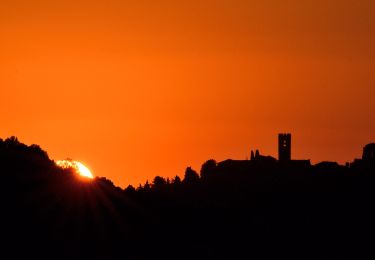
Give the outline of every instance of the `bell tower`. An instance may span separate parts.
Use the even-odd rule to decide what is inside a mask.
[[[279,161],[285,162],[286,161],[290,161],[291,159],[291,134],[289,133],[285,134],[279,134],[278,139]]]

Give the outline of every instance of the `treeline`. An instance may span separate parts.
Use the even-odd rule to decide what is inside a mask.
[[[0,222],[0,259],[7,259],[230,259],[371,259],[375,256],[371,238],[375,230],[375,210],[373,203],[375,196],[375,172],[373,166],[359,167],[347,167],[332,163],[322,163],[314,166],[286,165],[273,161],[226,161],[218,163],[214,160],[207,160],[198,173],[188,166],[182,179],[177,176],[171,179],[156,176],[152,181],[135,188],[131,186],[121,190],[106,178],[96,178],[92,181],[82,181],[72,170],[59,168],[38,145],[26,146],[13,137],[0,141],[0,203],[1,207]]]
[[[259,161],[245,160],[241,161],[229,160],[218,163],[211,158],[202,165],[199,173],[190,167],[187,167],[182,180],[178,175],[171,179],[160,176],[156,176],[151,182],[146,181],[146,183],[135,188],[130,185],[124,191],[129,194],[150,192],[158,193],[179,191],[183,191],[187,192],[199,189],[216,191],[220,191],[229,197],[238,191],[251,192],[334,192],[373,192],[375,181],[375,162],[373,162],[354,167],[340,165],[334,162],[324,162],[313,165],[306,164],[282,163],[275,160]]]

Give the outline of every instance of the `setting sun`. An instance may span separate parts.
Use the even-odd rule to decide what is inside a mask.
[[[85,165],[78,161],[70,160],[58,160],[60,161],[56,161],[56,164],[61,167],[64,168],[73,168],[80,176],[88,178],[93,179],[94,177],[92,173]]]

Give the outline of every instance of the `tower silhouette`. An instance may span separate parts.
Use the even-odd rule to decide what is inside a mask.
[[[289,134],[279,134],[278,140],[279,142],[279,147],[278,145],[279,153],[279,161],[283,161],[283,162],[292,160],[291,159],[291,134],[287,133]]]

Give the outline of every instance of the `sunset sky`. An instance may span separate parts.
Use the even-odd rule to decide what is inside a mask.
[[[95,175],[105,176],[121,187],[138,184],[159,175],[167,177],[182,176],[186,167],[191,166],[198,171],[202,163],[208,159],[244,159],[252,149],[258,148],[262,153],[277,156],[277,132],[289,132],[293,133],[293,157],[301,159],[311,158],[314,163],[323,160],[336,160],[342,163],[361,156],[362,146],[375,141],[375,0],[370,0],[261,0],[202,0],[176,1],[140,0],[38,1],[0,0],[0,138],[16,135],[22,142],[39,144],[55,160],[70,158],[81,161],[91,169]]]

